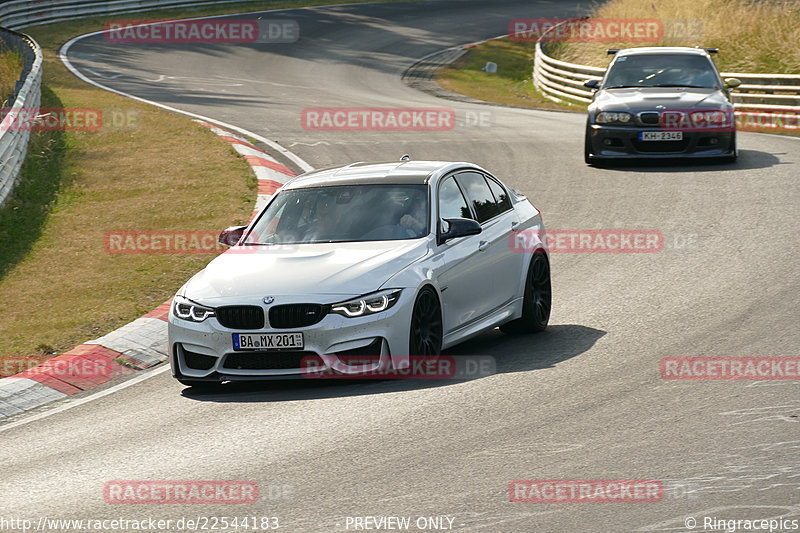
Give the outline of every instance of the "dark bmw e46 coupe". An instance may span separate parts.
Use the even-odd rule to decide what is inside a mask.
[[[584,157],[587,165],[605,160],[639,158],[718,158],[726,162],[735,161],[737,154],[734,109],[729,92],[741,83],[735,78],[722,79],[710,56],[716,49],[680,47],[643,47],[608,51],[615,56],[601,80],[589,80],[584,85],[595,92],[589,106],[585,138]]]

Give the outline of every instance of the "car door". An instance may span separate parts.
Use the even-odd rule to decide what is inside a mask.
[[[434,272],[440,289],[443,314],[443,330],[445,337],[460,327],[485,314],[491,307],[491,295],[493,291],[490,278],[486,276],[486,268],[483,262],[487,260],[487,256],[481,249],[482,234],[450,239],[437,246],[434,256]],[[443,218],[476,218],[454,176],[452,175],[441,180],[436,190],[437,206],[437,231],[442,232]]]
[[[510,245],[510,235],[518,224],[518,219],[512,207],[508,193],[495,179],[476,171],[458,173],[456,179],[470,202],[482,227],[479,242],[479,248],[484,256],[479,263],[485,277],[491,283],[491,291],[486,301],[487,312],[498,309],[519,295],[519,282],[521,278],[522,256],[514,251]]]
[[[519,213],[514,210],[508,190],[497,180],[486,174],[486,180],[494,196],[498,206],[498,214],[495,226],[500,241],[496,241],[497,266],[496,270],[500,275],[494,277],[495,289],[501,306],[520,296],[520,286],[522,278],[527,272],[527,266],[524,256],[512,246],[513,238],[513,233],[519,229],[521,219]]]

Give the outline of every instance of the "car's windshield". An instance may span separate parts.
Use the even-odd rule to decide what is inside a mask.
[[[245,241],[245,245],[399,240],[424,237],[428,232],[428,185],[380,184],[356,185],[319,187],[288,190],[279,193],[260,217]]]
[[[681,87],[718,88],[719,80],[709,60],[704,56],[692,54],[637,54],[618,57],[612,66],[604,84],[605,89],[637,87]]]

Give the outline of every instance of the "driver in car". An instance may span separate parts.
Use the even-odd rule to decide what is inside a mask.
[[[417,237],[423,235],[426,229],[426,215],[424,211],[424,203],[422,202],[416,201],[411,204],[409,212],[403,215],[399,221],[399,226],[405,229],[409,236]]]
[[[317,202],[316,209],[316,222],[305,236],[303,240],[307,242],[331,239],[336,232],[338,223],[334,205],[336,197],[326,196],[321,197]]]
[[[686,78],[687,80],[687,85],[710,88],[715,87],[716,83],[714,75],[706,68],[702,68],[694,64],[689,70]]]

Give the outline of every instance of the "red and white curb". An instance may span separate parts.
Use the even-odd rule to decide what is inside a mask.
[[[0,422],[4,419],[89,389],[135,372],[167,361],[167,319],[171,304],[171,299],[140,318],[104,336],[80,345],[33,368],[12,376],[0,379]],[[258,196],[253,216],[267,203],[277,189],[296,175],[291,170],[243,138],[203,120],[195,120],[227,141],[248,161],[258,180]]]
[[[65,353],[48,360],[36,367],[0,380],[0,420],[33,409],[42,405],[89,389],[115,379],[166,361],[167,330],[166,322],[171,300],[144,316],[102,337],[80,345]]]

